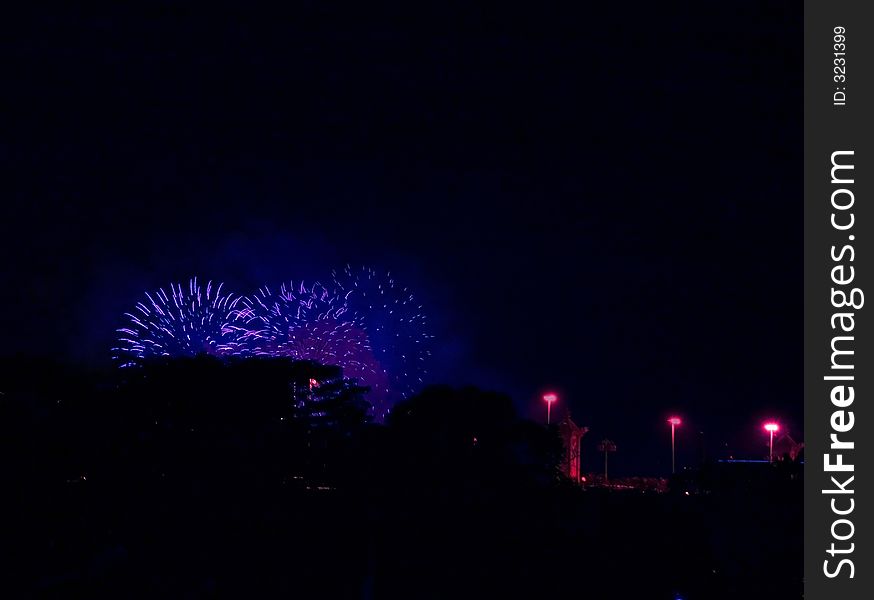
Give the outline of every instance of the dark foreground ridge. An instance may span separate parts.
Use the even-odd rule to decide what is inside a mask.
[[[596,598],[794,598],[801,594],[801,470],[793,463],[704,466],[698,474],[673,481],[668,492],[582,488],[560,475],[561,443],[557,431],[518,417],[508,397],[471,388],[432,387],[396,408],[384,426],[368,422],[365,390],[343,380],[337,369],[276,359],[229,362],[200,358],[156,363],[117,374],[114,382],[31,360],[6,361],[0,374],[0,420],[5,487],[12,500],[3,537],[4,591],[74,597],[509,598],[556,598],[568,595]]]

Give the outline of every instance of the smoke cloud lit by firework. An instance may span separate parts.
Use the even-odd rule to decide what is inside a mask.
[[[250,296],[221,295],[222,287],[210,283],[203,290],[193,278],[186,287],[172,283],[169,295],[163,289],[145,294],[146,300],[138,302],[133,312],[124,314],[128,323],[119,332],[118,346],[112,350],[123,366],[132,366],[143,360],[159,356],[174,357],[208,354],[216,356],[271,356],[313,361],[342,368],[345,376],[370,388],[368,398],[378,419],[382,419],[394,403],[417,391],[422,384],[429,352],[425,315],[409,290],[397,284],[388,273],[384,278],[371,268],[354,269],[348,266],[341,272],[334,272],[331,285],[296,283],[283,284],[274,292],[266,285]]]

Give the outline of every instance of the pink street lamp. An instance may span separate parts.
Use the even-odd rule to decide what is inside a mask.
[[[674,416],[674,417],[669,418],[667,422],[671,425],[671,438],[672,460],[672,474],[675,474],[675,428],[682,424],[682,420],[678,417]]]
[[[778,423],[772,422],[768,422],[764,425],[764,429],[769,432],[770,437],[769,444],[769,462],[773,462],[773,447],[774,435],[780,428]]]
[[[548,393],[543,396],[543,400],[547,403],[547,425],[551,424],[550,423],[551,415],[551,405],[558,399],[556,394],[552,393]]]

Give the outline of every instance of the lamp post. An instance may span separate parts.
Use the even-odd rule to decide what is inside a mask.
[[[616,451],[617,447],[616,447],[615,443],[607,439],[604,439],[599,443],[598,448],[599,451],[604,452],[604,479],[606,484],[608,481],[608,453]]]
[[[668,422],[671,426],[671,442],[672,464],[672,474],[675,474],[675,430],[677,426],[681,425],[682,421],[679,417],[674,416],[668,419]]]
[[[773,447],[774,435],[780,428],[778,424],[774,422],[769,422],[764,425],[764,429],[769,432],[770,439],[769,440],[769,463],[773,461]]]
[[[551,424],[550,423],[551,417],[551,406],[557,399],[557,395],[553,393],[548,393],[543,396],[543,400],[547,403],[547,425]]]

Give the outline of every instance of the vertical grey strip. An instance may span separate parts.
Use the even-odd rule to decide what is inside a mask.
[[[871,2],[863,0],[805,1],[804,165],[805,193],[804,373],[805,381],[805,599],[812,600],[869,598],[874,580],[874,536],[871,531],[872,447],[874,443],[874,397],[874,327],[872,321],[874,290],[872,283],[874,230],[874,149],[870,116],[874,110],[874,53],[874,23]]]

